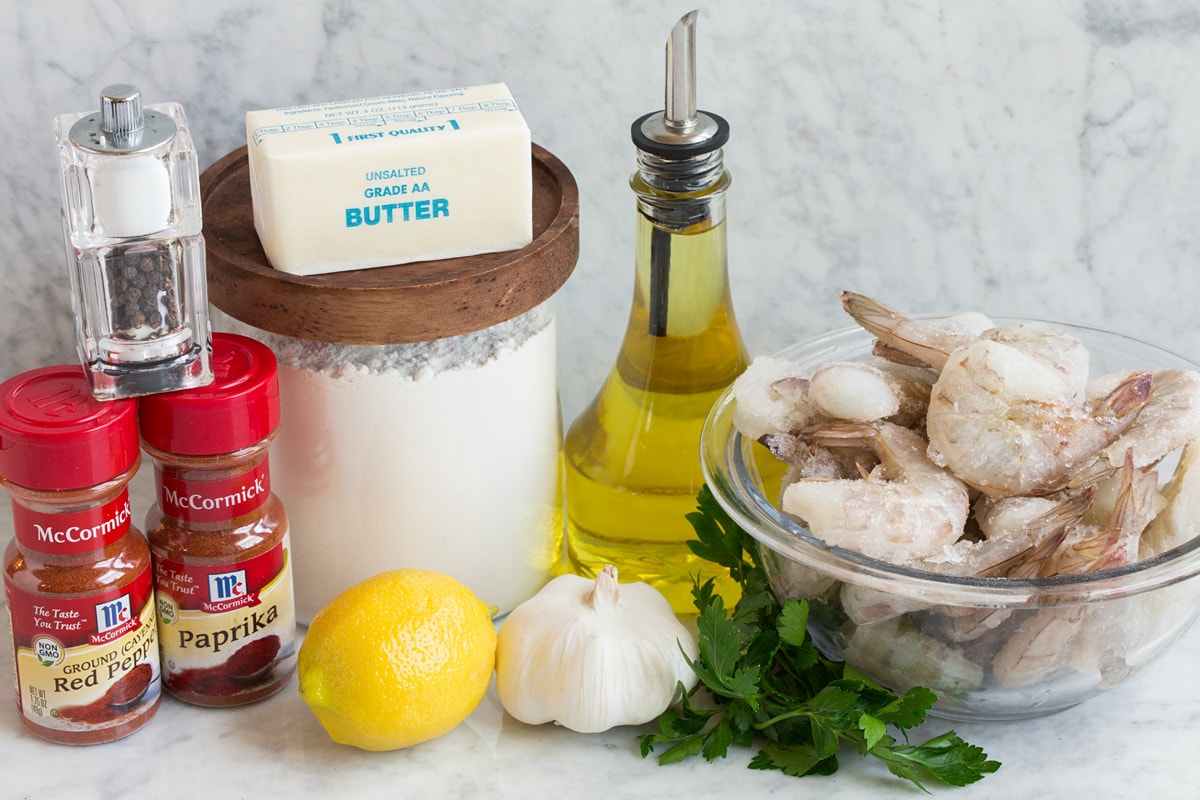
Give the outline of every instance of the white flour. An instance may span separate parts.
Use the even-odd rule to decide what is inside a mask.
[[[448,573],[470,587],[481,600],[505,613],[543,585],[561,543],[560,447],[561,423],[557,387],[555,325],[548,303],[507,322],[479,332],[428,343],[381,346],[332,345],[255,332],[278,355],[282,421],[270,458],[274,488],[288,510],[293,547],[297,618],[306,624],[326,602],[351,585],[384,570],[408,566]]]

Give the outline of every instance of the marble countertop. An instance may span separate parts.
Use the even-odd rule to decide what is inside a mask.
[[[963,310],[1074,321],[1114,329],[1198,358],[1200,329],[1191,299],[1200,291],[1200,164],[1195,135],[1200,112],[1189,76],[1200,70],[1200,19],[1191,0],[1047,0],[1019,9],[983,0],[835,3],[818,0],[747,0],[704,7],[699,25],[700,106],[728,118],[734,131],[724,157],[734,176],[728,210],[731,283],[740,322],[751,353],[768,353],[821,331],[849,324],[835,302],[839,288],[864,290],[912,314]],[[662,105],[663,43],[675,19],[694,6],[662,1],[574,4],[541,0],[350,3],[340,0],[207,0],[203,3],[63,0],[59,3],[6,3],[0,18],[4,155],[0,163],[0,377],[76,357],[63,254],[52,121],[56,114],[88,108],[107,82],[137,82],[150,102],[177,100],[186,108],[203,168],[245,142],[244,114],[251,109],[504,81],[517,97],[536,141],[564,161],[580,187],[580,260],[560,299],[560,383],[564,420],[584,408],[610,368],[629,309],[634,242],[630,121]],[[493,693],[454,733],[407,751],[373,755],[333,744],[300,700],[293,685],[271,699],[236,710],[200,709],[167,698],[151,725],[119,743],[83,748],[56,746],[25,732],[11,703],[0,705],[0,798],[110,798],[636,797],[670,794],[852,798],[923,796],[876,764],[847,753],[836,776],[800,779],[745,769],[752,753],[664,768],[639,757],[636,729],[586,736],[548,727],[530,728],[504,716]],[[1005,766],[973,787],[933,793],[964,798],[1200,797],[1200,769],[1193,760],[1200,735],[1200,631],[1193,630],[1154,668],[1098,700],[1041,720],[954,728]],[[12,678],[11,643],[0,636],[0,686]],[[7,497],[0,491],[0,545],[11,536]],[[916,735],[923,740],[951,726],[934,721]]]
[[[840,771],[833,776],[797,778],[745,768],[753,753],[743,749],[712,765],[701,760],[663,767],[639,755],[638,728],[621,728],[587,736],[552,726],[527,726],[504,714],[493,686],[475,712],[450,734],[407,750],[375,754],[333,743],[300,699],[294,679],[281,692],[259,703],[232,709],[200,709],[167,696],[150,724],[125,739],[102,745],[72,748],[45,742],[26,731],[11,708],[0,714],[0,797],[24,800],[58,797],[117,798],[249,798],[269,796],[293,798],[577,798],[818,796],[831,799],[924,796],[914,787],[891,776],[882,765],[843,749]],[[968,725],[931,720],[911,738],[918,742],[951,728],[1004,765],[973,786],[954,789],[931,786],[934,795],[972,800],[1047,797],[1053,800],[1200,796],[1200,770],[1193,759],[1200,731],[1200,694],[1192,667],[1200,658],[1200,630],[1193,629],[1154,667],[1098,699],[1048,717],[1017,722]],[[5,638],[0,650],[0,686],[12,679],[11,643]]]
[[[156,715],[145,727],[120,741],[76,748],[44,741],[26,730],[12,705],[0,707],[0,800],[167,798],[174,800],[276,796],[299,800],[398,798],[584,798],[817,796],[831,800],[926,796],[915,787],[890,775],[882,764],[844,748],[836,775],[800,779],[746,768],[755,751],[734,749],[727,758],[710,764],[698,758],[668,767],[640,757],[639,736],[654,727],[625,727],[586,736],[553,725],[529,726],[504,713],[493,684],[474,713],[448,735],[405,750],[376,754],[333,743],[300,698],[294,676],[278,694],[257,703],[230,709],[197,708],[166,694]],[[915,744],[952,729],[1002,763],[1000,770],[969,787],[928,786],[936,796],[981,800],[1045,797],[1059,800],[1161,797],[1200,798],[1200,769],[1195,762],[1195,745],[1200,739],[1200,689],[1193,666],[1200,661],[1200,626],[1193,626],[1156,664],[1100,697],[1054,715],[1015,722],[967,724],[931,718],[909,737]],[[141,470],[131,483],[131,502],[144,508],[152,496],[151,470]],[[13,685],[12,639],[0,635],[0,687]],[[11,523],[0,507],[0,534]]]

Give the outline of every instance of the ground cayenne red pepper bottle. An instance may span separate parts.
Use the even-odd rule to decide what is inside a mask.
[[[163,681],[169,692],[183,700],[205,706],[233,706],[264,698],[285,686],[296,666],[296,632],[287,517],[281,501],[271,492],[268,451],[280,418],[275,356],[264,344],[233,334],[214,334],[212,364],[215,380],[208,386],[139,398],[141,446],[154,460],[158,503],[147,515],[146,527],[153,558]]]
[[[90,744],[115,740],[140,729],[155,714],[161,699],[150,551],[142,534],[132,524],[127,484],[139,467],[136,408],[132,399],[101,402],[92,397],[84,371],[78,366],[54,366],[28,372],[0,383],[0,482],[11,493],[15,535],[5,551],[5,588],[14,647],[16,700],[22,723],[44,739],[71,744]]]

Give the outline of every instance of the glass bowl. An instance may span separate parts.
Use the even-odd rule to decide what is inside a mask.
[[[701,436],[702,473],[719,503],[758,543],[773,590],[779,599],[808,598],[810,605],[809,628],[817,647],[828,657],[845,662],[898,693],[924,685],[939,695],[931,714],[949,719],[973,721],[1020,719],[1063,710],[1122,683],[1155,661],[1190,627],[1200,609],[1200,536],[1154,558],[1103,572],[1029,579],[958,577],[897,566],[822,542],[776,506],[785,467],[757,443],[742,436],[732,425],[735,402],[729,389],[715,403]],[[1200,365],[1162,349],[1122,335],[1093,328],[1052,323],[1080,339],[1090,351],[1092,377],[1123,369],[1200,369]],[[807,373],[824,362],[868,359],[874,337],[860,328],[847,328],[792,345],[776,355],[797,363]],[[1029,320],[992,318],[1000,326]],[[1171,474],[1173,463],[1160,465],[1159,476]]]

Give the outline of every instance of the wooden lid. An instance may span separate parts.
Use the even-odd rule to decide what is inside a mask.
[[[579,203],[576,182],[566,166],[544,148],[532,145],[533,242],[520,250],[319,275],[302,276],[278,271],[269,266],[254,226],[246,146],[232,152],[210,166],[200,178],[206,250],[208,295],[211,303],[232,317],[262,330],[298,338],[347,344],[380,344],[428,341],[483,329],[520,315],[552,296],[573,272],[578,256]]]

